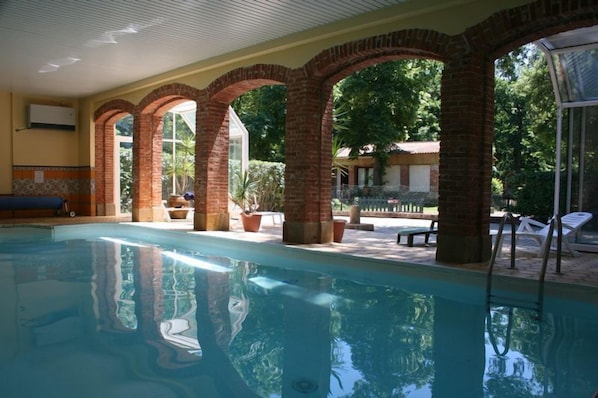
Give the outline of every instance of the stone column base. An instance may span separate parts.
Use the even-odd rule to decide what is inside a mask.
[[[458,236],[442,235],[438,234],[437,239],[436,261],[456,264],[479,263],[487,262],[491,259],[492,243],[491,236],[487,235],[483,236]]]
[[[207,214],[195,212],[194,215],[194,230],[199,231],[230,231],[230,215],[228,212],[220,213],[209,213]]]
[[[293,244],[331,243],[333,239],[333,221],[309,222],[291,222],[285,221],[283,224],[283,242]]]
[[[100,216],[115,216],[116,214],[116,208],[115,204],[111,203],[109,204],[96,204],[96,210],[95,215]]]
[[[132,211],[132,221],[135,222],[152,222],[155,220],[154,217],[154,208],[150,207],[146,208],[133,208]],[[160,220],[158,221],[163,221],[163,216]]]

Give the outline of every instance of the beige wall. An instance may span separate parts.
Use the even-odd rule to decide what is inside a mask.
[[[11,94],[6,92],[0,92],[0,194],[7,194],[12,192],[12,133],[11,135],[12,127]]]
[[[35,104],[72,107],[78,110],[78,101],[72,99],[44,97],[5,92],[0,92],[0,194],[13,194],[13,166],[53,166],[64,167],[90,165],[90,149],[89,127],[85,132],[82,139],[81,128],[81,115],[78,113],[79,119],[76,131],[69,131],[42,129],[27,129],[27,108],[29,104]]]
[[[31,104],[35,104],[78,108],[77,101],[65,99],[29,96],[13,94],[12,99],[12,115],[13,127],[11,132],[13,137],[12,141],[13,147],[13,165],[28,166],[79,166],[79,130],[73,131],[27,128],[27,107]]]

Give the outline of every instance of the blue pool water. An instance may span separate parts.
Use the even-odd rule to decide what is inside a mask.
[[[107,224],[48,228],[0,228],[0,397],[224,397],[564,397],[591,397],[598,389],[598,303],[565,299],[549,289],[540,322],[535,312],[506,306],[485,309],[484,275],[461,271],[396,264],[307,251],[281,245],[261,245],[197,235]],[[521,282],[511,294],[525,297],[531,286]],[[588,298],[596,297],[596,291],[588,291]]]

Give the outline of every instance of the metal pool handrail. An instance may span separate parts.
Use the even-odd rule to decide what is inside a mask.
[[[544,294],[544,283],[548,260],[551,248],[555,225],[556,223],[557,233],[556,262],[556,273],[560,273],[562,241],[562,223],[560,215],[556,214],[550,220],[548,233],[544,244],[541,249],[542,251],[542,265],[538,282],[538,293],[536,303],[537,319],[541,319],[543,306]],[[489,310],[493,297],[498,297],[492,295],[492,279],[495,262],[504,229],[505,222],[509,219],[511,227],[511,263],[510,268],[515,270],[515,243],[516,239],[515,224],[515,220],[512,213],[508,212],[503,215],[500,223],[487,275],[487,309]]]

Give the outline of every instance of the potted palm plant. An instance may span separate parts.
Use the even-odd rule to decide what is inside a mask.
[[[346,175],[347,171],[345,165],[338,161],[338,156],[343,146],[343,142],[339,137],[335,135],[332,141],[332,173],[338,173],[341,175]],[[336,219],[335,220],[331,213],[331,216],[333,223],[333,241],[341,244],[346,224],[346,220]],[[331,212],[332,214],[332,203],[331,205]]]
[[[248,171],[242,171],[240,170],[234,175],[232,191],[230,197],[233,203],[241,209],[241,218],[245,232],[256,232],[260,229],[262,215],[256,212],[259,207],[256,188],[257,186],[257,181],[251,179]]]
[[[164,160],[165,168],[165,172],[169,179],[174,178],[176,190],[168,197],[167,204],[167,208],[178,208],[174,210],[169,210],[170,217],[176,219],[185,219],[188,213],[190,204],[190,199],[189,190],[192,186],[194,175],[194,154],[195,142],[192,136],[187,136],[176,143],[177,148],[176,157],[168,153]]]

